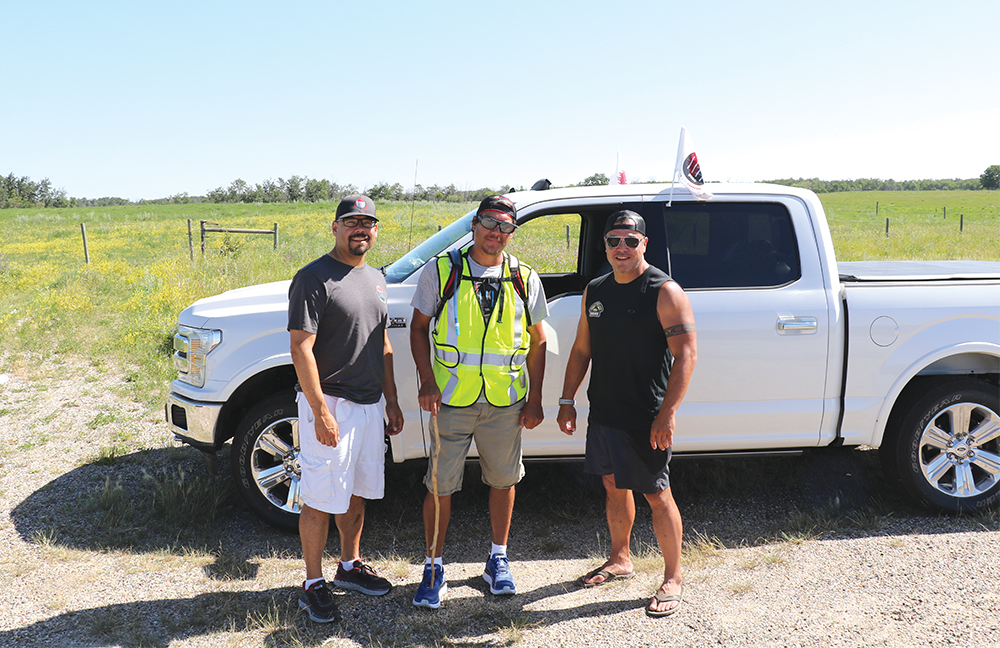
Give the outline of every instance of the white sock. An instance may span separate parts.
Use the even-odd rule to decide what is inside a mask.
[[[350,560],[352,561],[340,561],[342,567],[345,571],[349,571],[353,569],[354,567],[354,560]]]
[[[304,589],[308,589],[310,587],[314,584],[325,579],[322,577],[318,578],[305,580],[303,587]]]
[[[492,545],[491,556],[499,554],[505,556],[507,552],[507,545],[498,545],[494,543]]]
[[[434,564],[439,567],[443,567],[443,557],[435,557],[437,558],[426,557],[425,565]]]

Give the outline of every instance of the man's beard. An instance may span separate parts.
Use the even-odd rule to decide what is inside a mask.
[[[363,239],[350,239],[348,245],[348,252],[355,256],[363,256],[370,247],[371,242],[370,238],[365,238]]]

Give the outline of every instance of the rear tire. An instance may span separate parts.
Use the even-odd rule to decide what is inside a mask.
[[[252,511],[267,523],[289,532],[297,532],[299,515],[303,504],[300,488],[298,410],[294,391],[284,391],[267,398],[248,412],[238,427],[232,442],[231,469],[236,488],[243,500]]]
[[[898,483],[905,492],[923,506],[945,512],[974,512],[996,507],[1000,504],[1000,394],[994,385],[983,380],[965,377],[931,382],[900,404],[900,414],[891,418],[887,438],[880,451],[887,478]]]

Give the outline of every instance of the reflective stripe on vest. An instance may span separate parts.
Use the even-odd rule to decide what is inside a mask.
[[[445,405],[463,407],[474,404],[484,390],[487,402],[500,407],[513,405],[527,395],[526,361],[529,338],[526,330],[528,318],[524,302],[517,293],[511,280],[501,281],[496,303],[487,326],[472,281],[460,278],[454,296],[445,302],[432,332],[435,359],[433,371]],[[445,253],[437,258],[439,277],[439,295],[450,272],[451,262]],[[462,254],[463,278],[471,275],[467,258]],[[511,277],[506,254],[501,278]],[[526,283],[532,269],[522,263],[520,267]]]

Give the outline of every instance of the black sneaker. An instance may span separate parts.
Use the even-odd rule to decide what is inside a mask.
[[[345,570],[342,565],[338,565],[338,569],[333,583],[340,588],[356,590],[372,596],[380,596],[389,592],[393,588],[388,580],[379,576],[374,569],[357,559],[352,570]]]
[[[303,588],[299,596],[299,607],[307,612],[310,618],[314,621],[319,623],[340,622],[340,615],[334,602],[329,588],[325,580],[320,580],[307,589]]]

